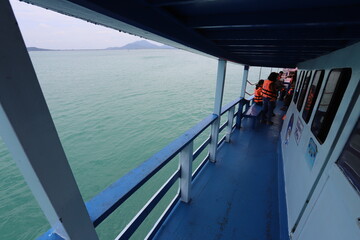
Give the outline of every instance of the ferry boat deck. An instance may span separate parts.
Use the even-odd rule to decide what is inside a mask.
[[[0,132],[14,159],[52,227],[37,239],[100,239],[94,229],[161,169],[175,157],[179,156],[179,168],[149,200],[115,239],[129,239],[175,182],[179,180],[179,192],[149,233],[147,238],[168,239],[286,239],[301,240],[324,239],[331,240],[360,238],[360,167],[359,135],[360,95],[360,34],[359,1],[352,0],[340,1],[305,1],[301,3],[285,1],[203,1],[173,0],[124,1],[66,0],[58,1],[24,0],[32,4],[172,46],[218,59],[218,66],[213,113],[134,169],[85,203],[79,190],[61,143],[9,1],[0,1],[0,13],[3,36],[1,52],[2,60],[0,75]],[[250,122],[243,121],[243,128],[232,133],[230,143],[221,143],[228,140],[232,129],[242,120],[245,93],[250,66],[298,68],[293,101],[290,106],[281,133],[283,137],[290,136],[287,143],[280,141],[281,115],[278,110],[274,126],[259,125],[253,130]],[[243,64],[243,75],[239,98],[225,107],[222,103],[227,61]],[[204,149],[208,150],[201,173],[192,174],[192,162]],[[194,139],[208,127],[212,130],[209,138],[193,153]],[[228,122],[220,127],[220,117],[228,111]],[[219,144],[218,133],[226,128],[227,132]],[[234,115],[235,104],[241,110]]]
[[[279,218],[279,207],[285,210],[285,206],[279,206],[279,190],[282,197],[282,190],[278,188],[278,168],[281,154],[276,151],[282,122],[281,118],[284,113],[280,110],[278,105],[273,118],[274,125],[270,126],[258,123],[254,130],[250,119],[245,119],[240,130],[235,130],[231,136],[231,143],[226,143],[219,149],[217,162],[214,164],[209,162],[195,180],[192,186],[192,197],[190,203],[179,202],[170,216],[160,229],[154,239],[193,239],[280,239]],[[283,215],[286,211],[280,211]]]

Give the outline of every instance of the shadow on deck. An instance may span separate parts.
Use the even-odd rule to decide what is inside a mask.
[[[230,239],[253,240],[276,240],[280,239],[278,184],[278,144],[279,134],[282,122],[281,117],[282,112],[277,110],[273,126],[269,126],[258,123],[256,128],[252,130],[249,118],[243,121],[243,128],[232,133],[231,142],[225,144],[221,147],[215,164],[210,163],[206,165],[193,184],[192,189],[192,199],[189,204],[179,203],[170,216],[165,222],[154,239]]]

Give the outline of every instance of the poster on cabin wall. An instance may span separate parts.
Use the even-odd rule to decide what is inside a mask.
[[[310,138],[307,148],[306,155],[305,153],[305,158],[310,168],[311,169],[312,169],[315,161],[316,157],[318,151],[317,146],[313,139],[314,138]]]
[[[294,114],[292,114],[290,119],[288,125],[285,137],[285,141],[284,144],[287,145],[288,145],[290,137],[292,132],[294,119]]]
[[[300,140],[304,126],[300,118],[299,116],[297,121],[295,130],[294,135],[297,145],[299,145]]]

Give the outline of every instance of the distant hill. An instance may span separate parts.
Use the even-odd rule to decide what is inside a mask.
[[[164,45],[159,46],[151,43],[145,40],[142,40],[134,42],[121,47],[110,47],[105,49],[108,50],[116,50],[133,49],[173,49],[172,47]]]
[[[45,49],[34,47],[27,47],[27,50],[30,51],[54,51],[49,49]]]
[[[155,44],[149,42],[145,40],[142,40],[134,42],[121,47],[111,47],[103,49],[63,49],[65,50],[46,49],[34,47],[27,47],[27,50],[30,51],[80,51],[99,50],[122,50],[141,49],[173,49],[175,48],[165,45],[163,45],[159,46]]]

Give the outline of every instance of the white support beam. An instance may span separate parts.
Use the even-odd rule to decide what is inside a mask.
[[[209,147],[209,157],[211,162],[216,162],[217,147],[220,123],[220,117],[222,104],[224,87],[226,71],[226,61],[220,58],[218,62],[217,79],[215,97],[214,110],[214,114],[218,116],[218,117],[211,126],[211,139]]]
[[[259,76],[258,80],[262,80],[261,79],[262,65],[260,68],[259,75]]]
[[[244,65],[243,77],[242,82],[241,88],[240,91],[240,97],[245,98],[245,94],[247,83],[249,70],[249,66],[248,65]]]
[[[192,141],[187,144],[187,146],[180,152],[179,156],[180,172],[181,170],[180,179],[180,197],[181,201],[187,203],[190,201],[191,197],[191,189],[192,171],[193,151],[193,141]]]
[[[235,110],[235,106],[233,106],[233,108],[232,106],[228,112],[228,122],[227,126],[226,135],[225,141],[228,142],[230,142],[230,138],[232,130],[234,115]]]
[[[0,133],[11,154],[52,227],[54,233],[66,239],[98,239],[79,190],[66,157],[52,119],[38,81],[9,1],[0,1],[0,16],[1,22],[0,27],[1,37],[0,60]]]

